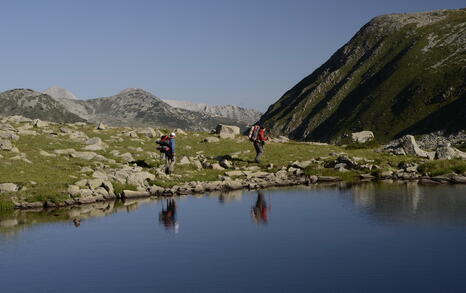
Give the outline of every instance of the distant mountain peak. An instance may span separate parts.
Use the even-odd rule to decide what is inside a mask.
[[[77,100],[77,97],[72,93],[68,90],[59,86],[57,86],[55,85],[45,90],[43,93],[47,94],[53,98],[56,99],[66,99]]]

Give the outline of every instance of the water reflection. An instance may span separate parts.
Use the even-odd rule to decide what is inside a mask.
[[[296,191],[311,195],[331,191],[335,191],[340,202],[346,203],[351,208],[356,208],[366,216],[377,221],[404,222],[410,221],[415,223],[428,222],[442,222],[466,224],[466,185],[423,186],[413,182],[401,183],[393,182],[391,183],[368,183],[351,185],[343,184],[328,186],[314,186],[289,189],[279,189],[265,191],[273,196],[290,195],[290,200],[296,200],[296,204],[308,205],[312,203],[311,197],[293,197],[292,193]],[[24,229],[45,223],[54,222],[63,222],[78,228],[84,226],[89,218],[101,217],[121,211],[132,212],[137,210],[141,204],[162,202],[162,210],[157,211],[160,225],[169,231],[178,232],[179,226],[177,215],[178,209],[177,202],[172,198],[161,200],[152,198],[135,200],[97,203],[86,205],[53,210],[13,211],[0,213],[0,238],[13,237]],[[264,191],[258,191],[252,206],[249,200],[245,202],[243,211],[249,210],[253,221],[259,225],[268,223],[270,211],[270,198],[266,198]],[[219,204],[240,204],[244,197],[250,191],[235,191],[227,193],[213,193],[207,195],[218,197]]]
[[[154,202],[154,200],[150,200],[136,200],[121,202],[122,201],[108,202],[103,202],[65,208],[44,210],[43,209],[31,210],[18,210],[0,213],[0,236],[7,237],[14,237],[24,229],[45,223],[59,222],[68,223],[77,228],[84,224],[87,219],[106,216],[122,211],[132,212],[136,210],[139,205],[148,202]]]
[[[263,191],[258,191],[255,205],[252,207],[251,211],[251,215],[253,219],[256,224],[266,224],[268,221],[268,212],[270,209],[265,199]]]
[[[359,184],[351,187],[352,200],[353,204],[369,215],[376,217],[383,220],[398,221],[406,221],[425,222],[425,221],[466,223],[466,186],[462,185],[432,186],[423,186],[413,182],[407,182],[403,183]]]
[[[159,222],[168,230],[172,230],[176,232],[178,232],[179,228],[179,225],[177,221],[177,208],[175,200],[171,198],[170,198],[166,200],[166,205],[162,200],[162,209],[159,214]]]

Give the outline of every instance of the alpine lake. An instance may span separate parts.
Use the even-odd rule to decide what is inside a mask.
[[[0,214],[0,291],[4,293],[15,292],[462,292],[466,291],[466,185],[427,186],[405,183],[374,183],[286,188],[257,191],[241,191],[169,198],[158,198],[121,202],[105,202],[57,210],[16,211]]]

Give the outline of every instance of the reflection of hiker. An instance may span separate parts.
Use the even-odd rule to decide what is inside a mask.
[[[176,134],[171,132],[170,137],[166,136],[162,136],[160,140],[159,140],[155,142],[161,146],[157,147],[157,149],[163,154],[164,154],[166,162],[165,167],[165,174],[169,174],[173,173],[176,157],[175,152],[175,140]]]
[[[80,226],[80,219],[78,218],[74,218],[73,221],[74,226],[77,228]]]
[[[251,214],[254,220],[257,224],[263,224],[267,223],[268,219],[268,214],[267,216],[268,209],[267,204],[265,200],[264,195],[262,191],[258,191],[257,199],[255,204],[252,208]]]
[[[175,200],[171,199],[168,199],[166,209],[162,206],[162,210],[159,214],[159,222],[163,224],[166,229],[172,229],[177,230],[178,224],[176,220],[176,205]],[[163,201],[162,204],[163,206]]]
[[[265,141],[269,140],[268,139],[265,135],[265,128],[262,126],[254,125],[251,129],[249,136],[250,141],[252,141],[254,145],[256,152],[255,162],[259,163],[262,156],[264,152],[264,147]]]

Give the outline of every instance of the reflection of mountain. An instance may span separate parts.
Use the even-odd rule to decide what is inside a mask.
[[[360,184],[356,185],[351,188],[354,204],[370,215],[383,219],[393,221],[433,221],[440,222],[444,221],[453,222],[466,223],[466,186],[457,185],[435,186],[436,187],[419,185],[413,182],[406,183],[378,184]]]

